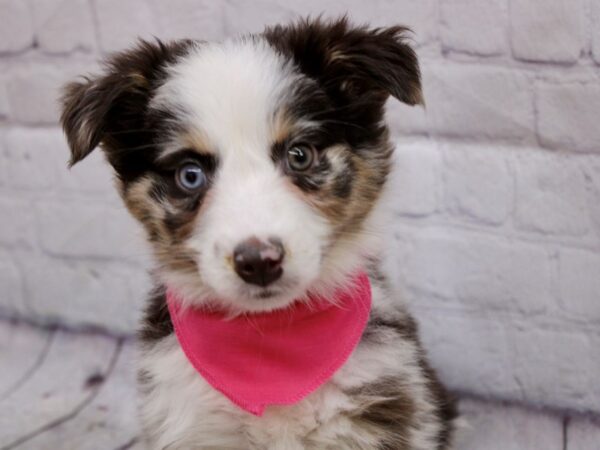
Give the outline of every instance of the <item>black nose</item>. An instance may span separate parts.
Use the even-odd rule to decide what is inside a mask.
[[[234,248],[234,267],[236,272],[245,282],[265,287],[280,278],[283,272],[282,264],[284,256],[284,250],[280,240],[275,238],[270,238],[266,243],[256,238],[251,238],[239,244]]]

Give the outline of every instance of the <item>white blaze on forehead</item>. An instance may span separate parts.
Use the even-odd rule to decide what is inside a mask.
[[[282,306],[303,295],[319,272],[322,248],[331,232],[329,223],[295,190],[281,169],[271,158],[272,145],[282,132],[281,108],[286,107],[301,75],[263,40],[239,40],[216,44],[200,45],[170,68],[167,80],[154,98],[152,106],[173,111],[183,135],[201,135],[198,151],[216,153],[218,163],[215,175],[192,234],[185,243],[197,256],[197,262],[204,286],[213,291],[209,298],[217,298],[237,310],[265,310]],[[269,287],[272,297],[258,301],[255,297],[258,287],[250,286],[237,275],[231,262],[236,245],[252,237],[261,239],[278,238],[285,249],[282,277]],[[164,154],[176,151],[185,145],[183,137],[177,138],[176,131]],[[308,121],[300,121],[291,125],[296,129],[316,126]]]
[[[254,153],[261,150],[263,154],[268,154],[272,142],[274,117],[277,110],[296,77],[290,65],[265,42],[257,40],[238,40],[217,44],[200,45],[188,55],[171,67],[169,78],[159,90],[153,102],[153,106],[163,106],[170,109],[182,110],[188,129],[198,129],[205,135],[213,148],[204,150],[218,153],[222,159],[233,153],[239,158],[240,153]]]

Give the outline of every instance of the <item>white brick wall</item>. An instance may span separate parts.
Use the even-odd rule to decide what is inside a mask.
[[[584,38],[588,35],[584,18],[587,12],[586,0],[509,0],[511,35],[511,39],[513,54],[517,59],[532,61],[566,63],[576,63],[584,46]]]
[[[459,391],[561,408],[600,411],[600,68],[600,0],[377,0],[319,1],[261,0],[257,2],[197,0],[0,0],[0,314],[42,322],[59,322],[75,327],[92,326],[127,335],[134,329],[141,296],[147,288],[147,250],[141,242],[140,233],[113,193],[108,169],[98,153],[68,172],[68,151],[57,125],[57,88],[76,74],[94,71],[101,54],[129,45],[136,36],[220,38],[307,13],[348,13],[358,21],[380,25],[403,23],[416,29],[415,41],[423,64],[426,111],[390,102],[388,117],[398,143],[389,264],[402,294],[420,318],[425,343],[448,385]]]
[[[2,19],[2,25],[0,28],[0,52],[5,53],[10,53],[22,51],[32,46],[34,41],[33,22],[29,5],[25,2],[10,0],[0,0],[0,16]]]
[[[441,43],[444,50],[484,56],[501,55],[507,52],[508,43],[506,29],[507,2],[503,0],[490,0],[486,1],[474,0],[440,0],[440,33]]]

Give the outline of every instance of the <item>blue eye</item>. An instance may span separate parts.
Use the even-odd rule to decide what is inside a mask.
[[[316,161],[316,151],[314,147],[307,145],[297,145],[288,149],[287,154],[287,158],[288,166],[291,170],[299,172],[305,171],[313,166]]]
[[[185,191],[194,192],[203,188],[206,184],[206,177],[202,169],[199,165],[192,163],[186,163],[177,169],[175,177],[178,187]]]

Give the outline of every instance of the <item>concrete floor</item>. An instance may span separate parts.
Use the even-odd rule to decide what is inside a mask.
[[[104,335],[44,329],[0,320],[0,449],[46,450],[108,450],[143,449],[137,439],[138,433],[133,365],[133,343]],[[459,406],[468,425],[460,432],[457,449],[464,450],[600,450],[600,422],[588,418],[573,417],[496,403],[464,398]]]

